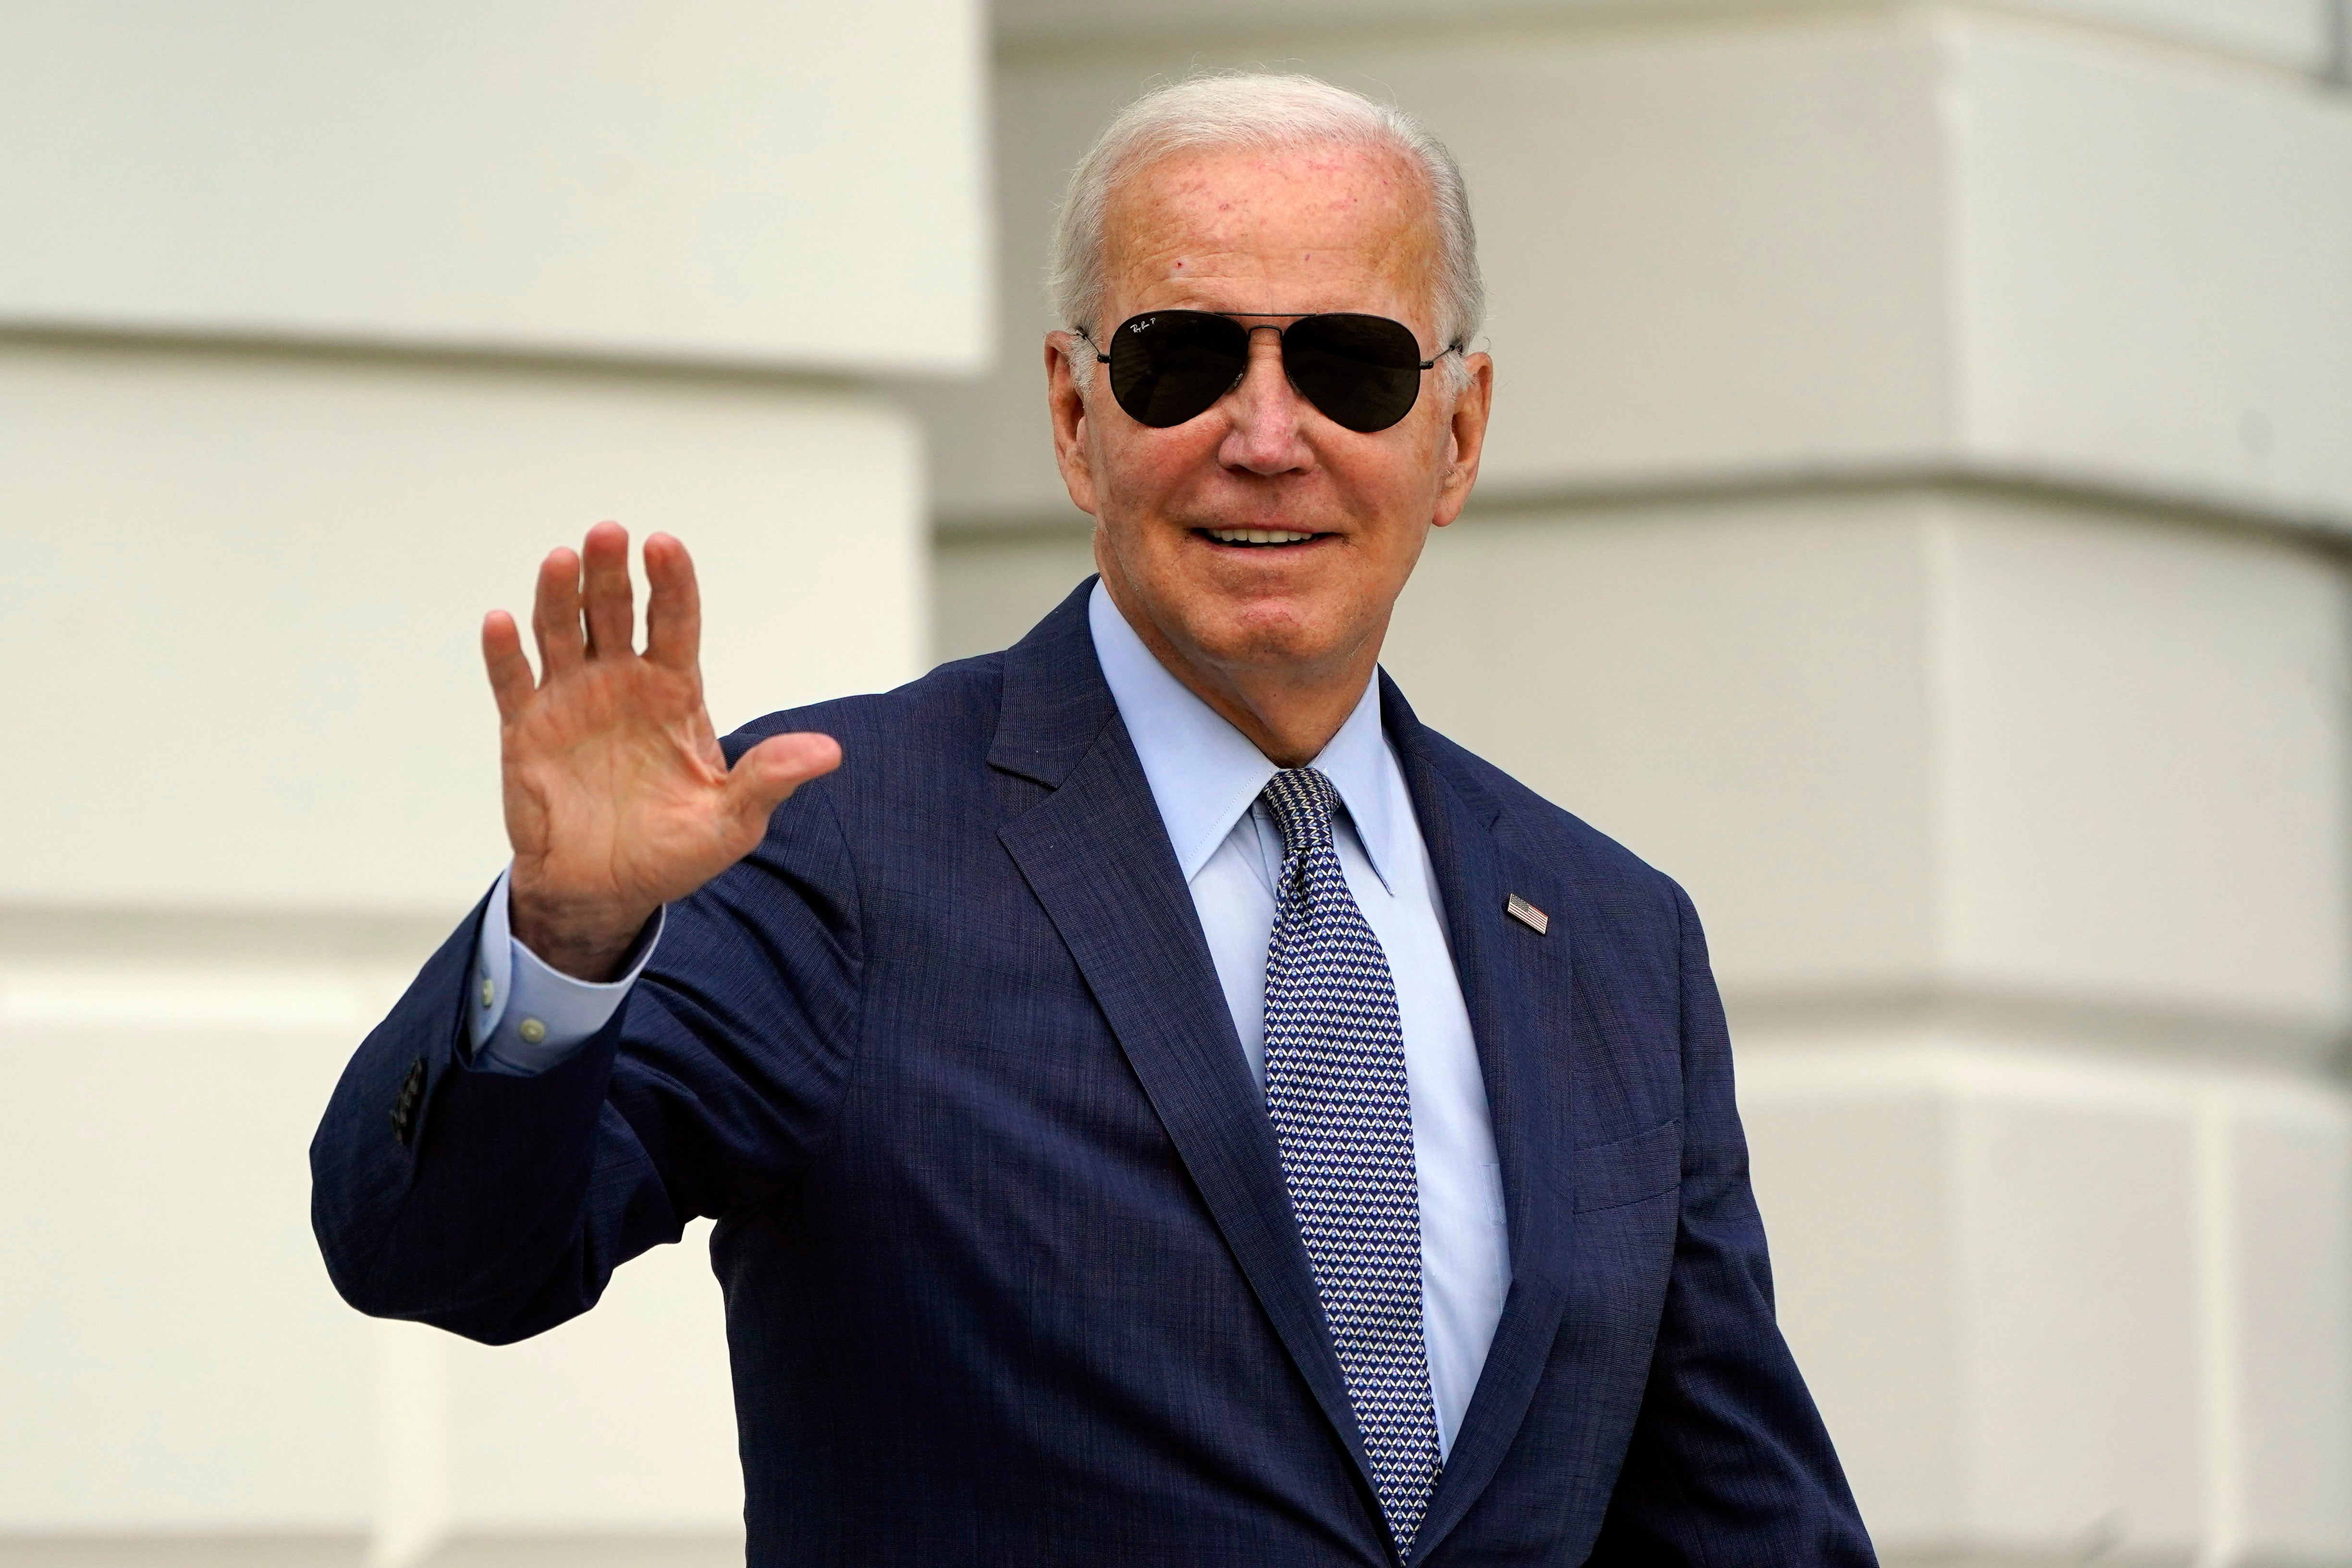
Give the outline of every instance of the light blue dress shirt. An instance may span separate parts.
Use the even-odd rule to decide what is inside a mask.
[[[1447,940],[1435,878],[1397,758],[1382,731],[1376,679],[1313,764],[1331,780],[1342,803],[1333,833],[1347,882],[1386,956],[1395,983],[1412,1110],[1422,1233],[1424,1336],[1442,1451],[1449,1454],[1498,1321],[1510,1278],[1499,1169],[1481,1069]],[[1088,607],[1096,652],[1188,884],[1247,1065],[1263,1088],[1265,970],[1283,852],[1280,830],[1258,797],[1277,767],[1154,658],[1097,583]],[[473,979],[472,1035],[478,1064],[497,1071],[530,1075],[561,1061],[608,1020],[659,940],[656,920],[620,981],[593,985],[552,971],[509,935],[505,877],[489,900]]]

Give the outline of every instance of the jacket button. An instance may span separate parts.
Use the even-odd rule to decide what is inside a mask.
[[[425,1058],[420,1057],[413,1062],[397,1094],[390,1113],[393,1129],[398,1142],[405,1147],[411,1142],[415,1112],[426,1079],[427,1068]]]

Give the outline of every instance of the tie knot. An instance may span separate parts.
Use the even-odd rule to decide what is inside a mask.
[[[1294,854],[1330,841],[1332,816],[1338,798],[1336,788],[1323,773],[1309,766],[1279,771],[1261,792],[1284,836],[1286,854]]]

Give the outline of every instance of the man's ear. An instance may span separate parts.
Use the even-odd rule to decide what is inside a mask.
[[[1456,396],[1449,419],[1447,434],[1448,456],[1432,519],[1433,526],[1445,527],[1458,517],[1476,480],[1491,407],[1492,362],[1488,353],[1467,353],[1462,362],[1467,383]]]
[[[1052,423],[1055,459],[1073,504],[1091,516],[1097,512],[1097,493],[1090,445],[1086,390],[1079,385],[1075,371],[1074,355],[1088,352],[1072,332],[1058,330],[1046,334],[1045,348],[1049,414]]]

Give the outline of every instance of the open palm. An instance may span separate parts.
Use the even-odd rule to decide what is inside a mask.
[[[504,811],[515,860],[509,886],[514,934],[548,963],[585,979],[608,979],[650,914],[725,870],[758,845],[771,813],[801,784],[839,764],[839,745],[818,733],[772,736],[728,767],[705,708],[698,662],[700,606],[692,562],[679,541],[657,532],[643,547],[648,590],[646,649],[636,652],[626,531],[609,521],[590,530],[579,552],[559,548],[541,563],[532,616],[541,668],[535,679],[512,616],[493,611],[483,623],[483,655],[500,714]]]

